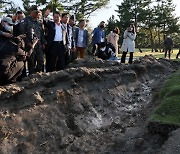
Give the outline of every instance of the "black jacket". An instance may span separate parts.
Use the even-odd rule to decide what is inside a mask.
[[[164,46],[167,48],[172,48],[173,46],[173,42],[172,38],[168,38],[170,37],[166,38],[164,42]]]
[[[21,35],[19,34],[23,34],[22,33],[20,29],[20,23],[19,23],[13,26],[13,36],[15,37]]]
[[[45,37],[47,42],[46,48],[48,51],[51,47],[53,43],[55,36],[56,31],[55,27],[55,23],[52,21],[46,21],[44,20],[43,22],[45,27],[46,35]],[[64,45],[67,45],[68,43],[67,32],[65,28],[63,30],[63,41]]]

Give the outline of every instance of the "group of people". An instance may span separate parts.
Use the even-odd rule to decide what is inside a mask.
[[[30,10],[30,15],[26,17],[22,11],[18,11],[15,16],[9,16],[5,17],[1,20],[0,29],[0,84],[5,84],[9,83],[16,82],[16,80],[22,80],[22,78],[28,75],[38,72],[47,72],[58,71],[63,69],[70,63],[74,61],[78,57],[84,59],[85,51],[88,47],[89,41],[90,39],[88,30],[86,28],[86,20],[83,19],[79,20],[79,24],[77,27],[75,24],[75,15],[69,16],[69,13],[62,13],[61,15],[59,11],[52,12],[53,20],[51,20],[47,17],[50,15],[50,11],[48,8],[43,15],[36,5],[33,5]],[[91,34],[92,38],[92,49],[91,53],[96,56],[105,60],[109,59],[112,60],[118,60],[122,63],[125,63],[127,53],[130,52],[129,63],[132,64],[133,60],[133,54],[135,50],[136,29],[133,23],[131,23],[124,33],[123,38],[123,42],[121,46],[122,55],[121,59],[118,59],[118,55],[119,51],[118,47],[119,35],[120,31],[118,27],[115,27],[106,37],[105,26],[106,26],[104,21],[101,21],[99,25],[95,28]],[[165,52],[165,58],[169,52],[169,59],[173,45],[173,41],[169,36],[164,40]],[[180,51],[177,56],[178,59]]]
[[[79,21],[79,27],[75,26],[75,16],[71,16],[67,13],[62,13],[61,15],[59,11],[53,12],[53,21],[48,18],[50,11],[48,8],[43,15],[38,6],[34,5],[30,8],[30,15],[26,17],[22,11],[18,11],[15,16],[9,16],[5,17],[1,20],[0,29],[0,84],[5,84],[9,83],[16,82],[16,80],[20,80],[28,74],[32,74],[38,72],[47,72],[58,71],[64,69],[69,63],[73,61],[78,57],[83,58],[85,54],[85,50],[87,49],[89,40],[89,34],[86,28],[86,20],[83,19]],[[104,57],[104,59],[117,58],[118,52],[119,28],[115,27],[113,31],[109,34],[107,38],[105,32],[105,22],[103,21],[92,31],[92,54],[93,54],[101,58],[102,54]],[[129,63],[132,63],[133,53],[135,49],[135,45],[134,41],[136,36],[135,28],[132,23],[129,28],[125,31],[124,36],[124,40],[122,45],[123,55],[120,61],[124,64],[127,52],[130,52],[130,58]]]
[[[92,53],[96,53],[99,58],[105,59],[116,60],[118,56],[119,51],[118,50],[119,46],[118,48],[119,35],[120,31],[118,27],[115,27],[110,34],[107,35],[107,39],[106,37],[104,29],[105,27],[105,22],[102,21],[98,27],[93,30],[92,34],[93,34],[92,40],[93,50],[92,48]],[[127,53],[129,52],[130,54],[129,63],[132,64],[133,60],[133,54],[135,50],[135,49],[136,29],[133,23],[130,23],[129,27],[125,30],[123,37],[123,42],[121,47],[121,51],[123,51],[123,53],[121,59],[121,63],[125,63]]]
[[[27,75],[27,71],[29,75],[38,72],[47,72],[58,71],[64,69],[67,65],[78,57],[83,58],[85,50],[88,45],[88,32],[85,28],[86,24],[86,20],[83,19],[79,21],[79,27],[75,27],[75,17],[73,16],[69,17],[69,13],[64,13],[62,14],[58,11],[53,12],[53,20],[49,20],[50,9],[45,11],[44,16],[36,5],[33,5],[30,10],[30,16],[26,17],[22,11],[18,11],[15,16],[10,17],[10,16],[5,17],[1,20],[0,29],[0,84],[5,84],[15,82],[16,80],[20,80]],[[28,71],[26,70],[28,67]]]

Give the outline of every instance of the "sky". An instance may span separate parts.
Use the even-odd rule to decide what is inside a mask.
[[[89,23],[92,28],[96,27],[100,22],[100,21],[104,21],[106,22],[113,14],[116,18],[117,17],[117,13],[113,10],[116,10],[117,9],[117,5],[120,5],[123,0],[110,0],[109,5],[106,7],[94,12],[91,16],[90,19],[90,23]],[[180,5],[179,0],[173,0],[173,2],[176,6],[176,12],[175,12],[177,16],[180,16]],[[13,0],[18,6],[22,6],[22,4],[21,0]]]
[[[106,22],[113,14],[117,19],[117,14],[114,10],[118,9],[117,8],[117,5],[120,5],[123,0],[110,0],[110,2],[108,6],[108,8],[104,8],[100,10],[97,11],[91,15],[90,20],[91,25],[93,28],[97,26],[100,22],[100,21],[104,21]],[[173,2],[176,6],[176,12],[175,12],[177,16],[180,16],[180,2],[179,2],[180,0],[173,0]]]

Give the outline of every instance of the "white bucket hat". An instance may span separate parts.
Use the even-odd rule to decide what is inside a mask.
[[[11,18],[9,17],[2,17],[4,18],[0,21],[7,22],[9,24],[14,25],[14,24]]]

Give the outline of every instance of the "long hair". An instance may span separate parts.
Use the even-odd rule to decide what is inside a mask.
[[[117,32],[115,33],[119,35],[120,31],[118,27],[115,27],[113,30],[113,32]]]
[[[134,34],[136,33],[136,29],[134,24],[132,22],[130,25],[133,29],[131,32]]]

